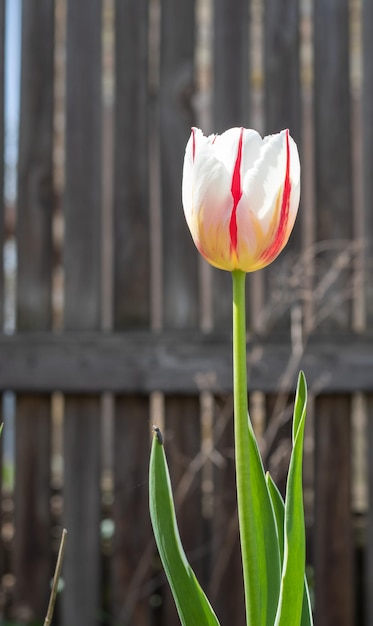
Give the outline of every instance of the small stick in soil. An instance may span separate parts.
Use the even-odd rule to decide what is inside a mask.
[[[56,599],[58,588],[58,584],[61,572],[64,553],[65,549],[67,530],[63,529],[57,560],[51,593],[47,612],[44,623],[44,626],[50,626],[52,620]]]

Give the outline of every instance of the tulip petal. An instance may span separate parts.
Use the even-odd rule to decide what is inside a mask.
[[[279,192],[282,188],[284,182],[286,170],[286,153],[285,132],[265,138],[259,157],[255,163],[253,168],[248,171],[243,182],[243,189],[249,201],[250,207],[262,224],[264,235],[268,232],[273,214],[273,209]]]
[[[239,265],[246,271],[253,271],[269,264],[278,255],[285,245],[288,239],[294,223],[299,203],[300,183],[300,171],[299,158],[296,146],[292,139],[288,136],[288,131],[283,131],[276,135],[269,136],[264,139],[260,156],[254,166],[247,174],[243,182],[244,195],[237,209],[237,221],[239,237],[238,247]],[[250,258],[255,257],[256,261],[251,268],[246,267]]]
[[[249,129],[233,128],[226,131],[221,135],[217,135],[214,139],[213,145],[216,158],[224,164],[230,176],[234,175],[233,174],[237,156],[237,151],[241,132],[243,129],[242,146],[241,175],[242,181],[246,173],[254,164],[259,157],[263,139],[255,130]]]
[[[183,185],[182,195],[185,216],[194,241],[201,254],[211,263],[221,269],[232,270],[234,267],[230,258],[230,244],[229,225],[233,203],[230,188],[230,180],[227,172],[222,163],[215,158],[213,149],[210,141],[206,141],[197,148],[193,165],[187,157],[184,162]]]

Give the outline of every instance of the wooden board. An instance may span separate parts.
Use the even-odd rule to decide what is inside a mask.
[[[68,531],[63,574],[65,585],[62,601],[62,624],[73,624],[72,616],[75,615],[80,624],[99,624],[101,588],[100,565],[101,560],[100,539],[100,431],[98,419],[99,396],[80,397],[75,395],[66,398],[66,405],[64,425],[64,525]]]
[[[138,624],[142,626],[149,623],[151,591],[149,581],[151,577],[154,552],[154,547],[148,507],[148,474],[149,444],[149,403],[147,398],[136,396],[119,396],[115,404],[114,469],[115,490],[114,494],[113,515],[115,526],[112,561],[113,586],[112,590],[114,615],[119,622],[124,625]]]
[[[373,501],[373,394],[369,394],[366,399],[368,425],[367,432],[368,460],[368,497],[369,505],[367,520],[367,542],[366,549],[365,582],[363,592],[365,595],[365,601],[366,623],[369,624],[373,617],[373,597],[371,591],[373,587],[373,517],[371,504]]]
[[[150,241],[149,218],[149,176],[147,52],[148,22],[148,3],[143,0],[135,2],[125,2],[117,0],[115,18],[116,39],[115,50],[116,83],[115,106],[114,209],[114,325],[116,329],[143,327],[149,323],[150,314],[149,263]]]
[[[2,577],[5,573],[5,545],[3,534],[0,538],[0,574]],[[0,424],[4,424],[4,409],[3,411],[4,403],[4,398],[2,394],[0,394]],[[4,433],[3,433],[0,440],[0,467],[3,468],[4,454],[3,456],[4,444],[3,445],[4,438]],[[0,497],[3,502],[3,475],[4,471],[2,471],[0,477]],[[0,512],[0,522],[1,528],[3,527],[4,515],[2,509]]]
[[[350,398],[346,395],[339,396],[325,396],[316,400],[315,411],[316,444],[315,481],[315,572],[316,622],[318,626],[333,626],[337,624],[344,626],[354,626],[354,576],[353,531],[351,511],[351,441]]]
[[[141,0],[126,2],[117,0],[115,16],[115,76],[116,80],[114,190],[114,328],[116,332],[137,328],[148,329],[150,325],[150,281],[149,170],[148,79],[147,61],[148,45],[148,2]],[[144,626],[149,623],[151,607],[149,581],[151,576],[154,545],[148,509],[149,416],[149,401],[147,395],[130,395],[118,395],[115,400],[114,439],[114,494],[113,517],[115,525],[112,564],[113,583],[112,588],[113,612],[122,625],[138,624]]]
[[[363,115],[362,119],[363,129],[363,162],[364,184],[364,234],[365,269],[364,282],[366,298],[365,304],[367,325],[371,328],[373,323],[373,283],[372,279],[373,235],[372,205],[373,189],[373,178],[371,174],[373,169],[373,8],[372,3],[368,0],[364,0],[363,5],[362,23],[363,35]]]
[[[195,118],[192,103],[194,87],[194,47],[195,39],[194,18],[195,0],[178,4],[170,0],[166,0],[162,3],[161,22],[160,81],[159,96],[161,191],[163,253],[163,276],[164,326],[174,328],[195,327],[198,323],[198,281],[197,272],[198,254],[195,249],[184,217],[181,199],[182,170],[185,149]]]
[[[21,99],[17,202],[17,330],[22,331],[48,331],[51,324],[51,268],[52,262],[51,231],[53,203],[52,166],[53,64],[54,20],[54,3],[49,1],[37,2],[32,0],[23,7],[22,20]],[[34,395],[21,395],[17,397],[16,410],[16,450],[15,533],[14,571],[16,580],[15,597],[17,616],[42,622],[47,607],[51,569],[50,524],[50,397],[40,394]]]
[[[50,439],[51,433],[50,404],[49,399],[44,396],[33,395],[17,398],[16,443],[16,458],[15,528],[16,540],[16,548],[14,552],[14,570],[16,577],[15,599],[16,603],[16,612],[20,619],[43,619],[48,605],[49,587],[52,571],[50,533],[50,511],[49,507],[50,487]]]
[[[1,259],[3,259],[3,247],[5,239],[5,230],[4,191],[4,70],[4,61],[5,57],[4,53],[5,45],[5,0],[0,1],[0,158],[0,242],[0,247]],[[2,329],[4,313],[3,309],[4,307],[4,265],[2,261],[0,265],[0,327]]]
[[[65,296],[64,329],[86,331],[99,329],[101,310],[100,294],[101,274],[100,236],[101,217],[101,0],[91,0],[88,11],[85,3],[67,2],[66,113],[66,157],[64,206],[65,226],[64,264],[65,270]],[[62,623],[67,626],[76,622],[83,626],[91,626],[99,621],[100,603],[101,552],[100,547],[100,400],[96,392],[92,397],[71,396],[65,397],[64,434],[64,462],[66,477],[64,484],[64,521],[68,534],[64,565],[66,588],[62,598]]]
[[[300,49],[299,26],[299,0],[265,0],[264,19],[264,67],[265,89],[265,124],[266,134],[276,133],[285,128],[289,128],[290,133],[296,142],[300,141],[301,124],[300,95]]]
[[[352,212],[351,154],[350,117],[349,59],[349,37],[348,0],[342,0],[337,3],[333,0],[317,0],[315,4],[314,17],[314,71],[315,149],[316,204],[317,208],[316,225],[316,237],[318,241],[329,241],[326,252],[318,258],[317,265],[323,264],[317,279],[321,280],[326,271],[335,264],[336,255],[332,248],[334,242],[339,240],[341,252],[346,246],[348,241],[353,238]],[[351,302],[345,294],[348,293],[347,285],[351,278],[351,271],[345,270],[337,273],[323,299],[323,306],[329,306],[328,321],[324,323],[323,328],[335,330],[348,327],[351,317]]]
[[[161,182],[163,303],[163,327],[169,329],[197,328],[199,319],[198,278],[198,256],[185,221],[181,200],[182,173],[184,154],[191,128],[195,121],[192,99],[195,86],[194,67],[195,21],[195,1],[177,4],[170,0],[162,2],[159,90],[159,122]],[[166,395],[165,400],[165,414],[166,428],[172,438],[167,448],[170,471],[174,486],[178,485],[182,467],[177,456],[178,449],[183,457],[182,465],[187,464],[194,455],[200,443],[199,397],[187,398],[183,396],[175,397]],[[164,602],[163,613],[166,623],[177,623],[178,617],[167,583],[163,593]],[[196,524],[188,527],[188,536],[184,537],[188,548],[198,546],[200,541],[200,527]],[[201,505],[198,486],[195,492],[189,494],[183,511],[196,511]],[[183,526],[182,513],[178,519]]]
[[[315,89],[314,93],[315,123],[316,229],[316,236],[319,241],[328,241],[330,249],[318,257],[316,265],[322,268],[316,278],[321,282],[327,271],[335,265],[336,254],[332,252],[333,241],[339,243],[342,251],[353,237],[351,163],[349,59],[349,1],[319,0],[315,2],[314,17],[314,45]],[[354,622],[352,523],[350,505],[351,462],[350,451],[350,402],[348,397],[343,395],[336,398],[327,396],[319,399],[315,406],[315,470],[316,474],[315,509],[315,570],[317,609],[317,623],[323,626],[337,624],[351,626]],[[351,277],[351,272],[348,266],[345,270],[337,272],[325,293],[321,306],[329,309],[327,318],[322,325],[322,329],[330,333],[349,328],[351,321],[351,302],[346,294]]]
[[[213,132],[221,133],[231,127],[238,126],[247,127],[250,119],[249,96],[249,3],[244,0],[217,0],[214,4],[213,86],[214,91],[213,98]]]
[[[218,393],[232,390],[231,336],[227,333],[201,333],[197,331],[186,331],[181,334],[170,331],[160,333],[118,333],[100,335],[95,333],[66,333],[52,337],[44,333],[0,338],[0,390],[37,391],[49,392],[56,389],[66,392],[94,393],[98,390],[120,393],[147,393],[161,389],[169,393],[195,394],[199,389]],[[349,333],[328,338],[318,335],[309,341],[292,374],[284,383],[283,390],[293,392],[299,369],[304,369],[310,389],[337,393],[372,390],[373,338]],[[292,356],[289,341],[274,338],[267,340],[248,341],[249,381],[251,391],[277,392],[282,384],[284,368]]]

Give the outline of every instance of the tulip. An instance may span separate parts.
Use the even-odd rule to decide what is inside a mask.
[[[300,164],[296,145],[286,130],[262,139],[256,131],[239,128],[230,129],[221,135],[205,137],[199,129],[193,128],[185,153],[182,194],[185,217],[197,248],[212,265],[231,272],[233,291],[232,325],[233,338],[234,451],[236,472],[237,506],[246,612],[246,626],[312,626],[312,612],[305,572],[305,534],[302,487],[302,455],[307,395],[304,374],[299,375],[293,422],[293,448],[289,467],[285,504],[269,475],[265,473],[248,410],[247,371],[247,345],[245,281],[248,272],[263,268],[275,259],[287,243],[295,221],[300,198]],[[155,426],[149,473],[149,498],[151,519],[159,552],[174,596],[182,625],[206,624],[219,626],[218,619],[202,590],[188,562],[179,537],[168,470],[163,448],[163,438]]]
[[[292,231],[298,210],[300,194],[300,165],[297,147],[288,130],[262,138],[255,130],[233,127],[222,134],[205,137],[200,129],[193,128],[186,148],[183,173],[182,196],[185,217],[197,249],[210,264],[220,269],[231,271],[240,270],[246,273],[261,269],[271,263],[284,248]]]

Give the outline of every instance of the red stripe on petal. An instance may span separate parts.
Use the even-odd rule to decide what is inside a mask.
[[[192,160],[194,164],[195,159],[196,147],[195,130],[195,128],[192,128]]]
[[[237,250],[237,218],[236,216],[238,204],[242,196],[241,175],[242,149],[244,128],[241,129],[238,145],[237,154],[232,177],[231,192],[233,200],[233,205],[229,228],[230,232],[231,248],[236,254]]]
[[[271,244],[264,252],[261,257],[261,260],[268,262],[275,259],[279,253],[283,245],[287,230],[289,215],[291,189],[290,172],[290,154],[289,131],[286,129],[286,168],[280,214],[279,223],[273,240]]]

